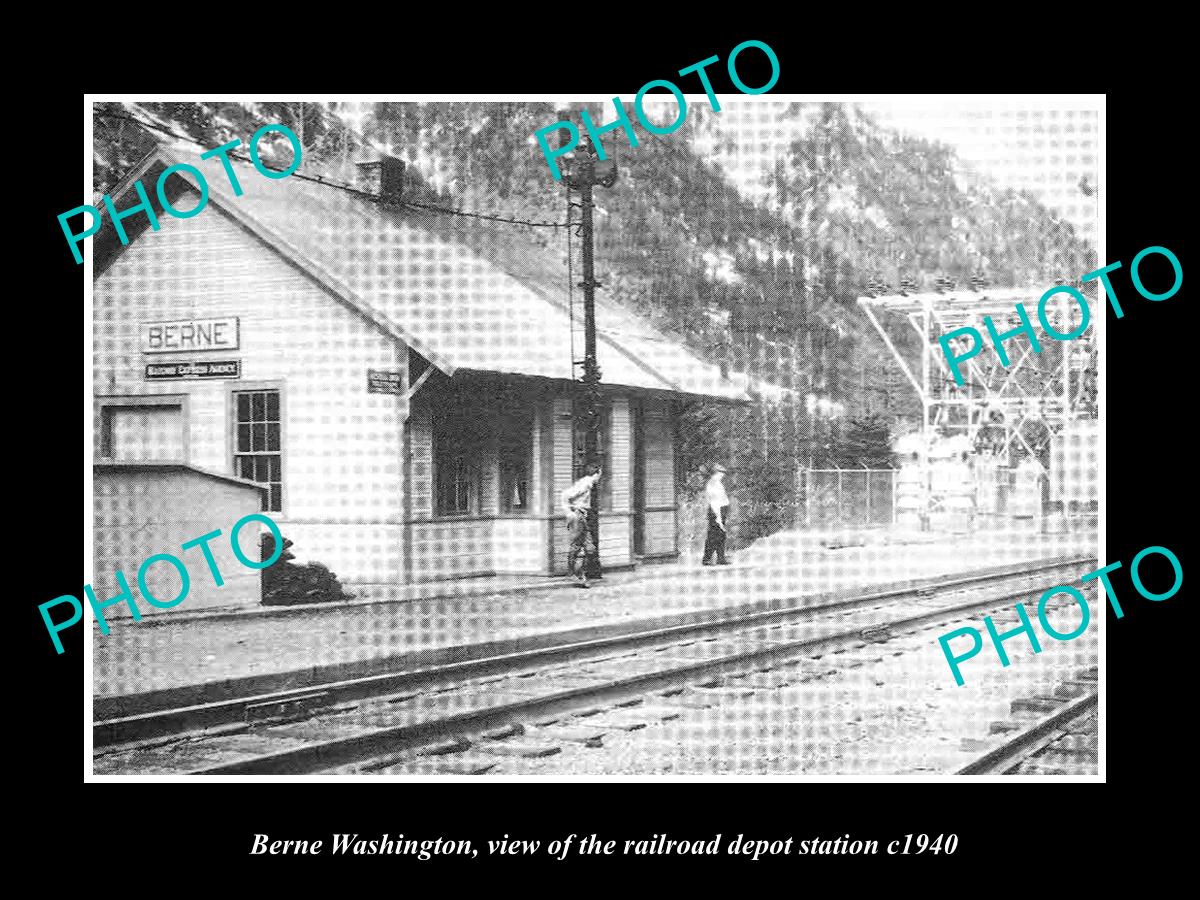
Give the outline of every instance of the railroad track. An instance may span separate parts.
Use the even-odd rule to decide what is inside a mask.
[[[379,770],[414,753],[457,755],[476,745],[498,755],[551,753],[557,740],[593,741],[598,722],[609,728],[636,727],[645,718],[670,719],[676,707],[743,692],[749,683],[779,681],[775,674],[799,658],[817,660],[972,618],[981,610],[1027,599],[1050,584],[1074,581],[1091,558],[1050,560],[1015,570],[994,571],[896,590],[870,593],[810,606],[794,606],[469,661],[214,704],[218,709],[187,712],[227,716],[239,711],[244,718],[198,735],[172,736],[170,748],[156,752],[148,743],[111,748],[96,759],[115,758],[114,769],[139,769],[139,754],[157,756],[150,768],[196,774],[294,774],[307,772]],[[569,721],[572,725],[527,741],[512,740],[529,732],[524,723]],[[100,732],[119,733],[123,722],[96,722]],[[184,717],[181,709],[149,714],[167,721]],[[465,771],[486,770],[486,759],[475,765],[458,766]]]
[[[1003,774],[1024,775],[1071,775],[1098,774],[1098,672],[1092,669],[1078,673],[1071,679],[1059,685],[1053,695],[1021,698],[1012,702],[1013,723],[995,723],[1013,733],[1001,743],[955,773],[961,775]]]

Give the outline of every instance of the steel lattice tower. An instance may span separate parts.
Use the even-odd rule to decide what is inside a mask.
[[[935,292],[920,292],[858,297],[858,302],[922,402],[924,434],[929,437],[936,433],[965,435],[977,449],[990,446],[1006,465],[1021,451],[1046,469],[1045,454],[1049,440],[1074,421],[1097,418],[1096,385],[1095,304],[1088,299],[1093,321],[1080,337],[1067,341],[1056,340],[1038,330],[1037,306],[1044,289],[985,289]],[[964,384],[956,384],[938,338],[966,325],[974,328],[983,336],[983,351],[959,366]],[[1038,333],[1039,353],[1024,333],[1003,342],[1011,364],[1001,366],[983,319],[990,316],[997,331],[1002,333],[1021,325],[1014,308],[1022,302]],[[1080,324],[1082,310],[1066,293],[1056,294],[1046,303],[1046,319],[1059,333],[1069,333]],[[920,341],[918,350],[905,353],[890,336],[884,321],[904,320]],[[954,338],[964,353],[972,342],[971,336]]]

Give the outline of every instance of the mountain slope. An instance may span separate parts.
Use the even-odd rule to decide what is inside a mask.
[[[872,420],[850,427],[846,420],[879,413],[893,430],[919,419],[919,404],[853,301],[874,284],[932,286],[939,275],[965,283],[974,276],[996,286],[1041,286],[1094,269],[1096,252],[1066,222],[1029,196],[997,188],[964,172],[950,148],[883,129],[854,105],[786,104],[763,131],[788,137],[753,197],[738,189],[726,170],[728,138],[714,139],[720,115],[692,108],[682,129],[662,137],[638,128],[636,149],[620,131],[607,134],[603,143],[616,157],[621,175],[613,188],[596,190],[596,266],[605,296],[617,300],[707,358],[761,386],[771,401],[735,411],[695,408],[685,415],[681,442],[684,471],[696,473],[713,458],[725,458],[768,487],[761,502],[786,507],[796,465],[853,464],[865,453],[874,461],[885,448],[863,448],[861,436],[880,434]],[[139,112],[207,147],[249,137],[262,123],[283,122],[302,138],[305,172],[350,182],[355,161],[378,145],[409,163],[406,197],[531,221],[564,221],[568,213],[568,192],[553,179],[532,133],[564,117],[548,102],[378,103],[367,109],[316,103],[213,103],[98,104],[95,154],[97,190],[106,190],[145,153],[150,134],[126,119]],[[564,230],[513,226],[563,258],[563,282],[568,282]],[[586,106],[597,123],[613,118],[611,104]],[[580,277],[579,240],[573,239],[572,278]],[[902,351],[918,352],[911,335],[895,334]],[[358,122],[361,138],[338,114]]]

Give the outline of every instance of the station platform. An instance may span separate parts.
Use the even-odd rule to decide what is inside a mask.
[[[1096,531],[1043,534],[1029,528],[950,537],[877,529],[834,533],[782,532],[731,556],[732,565],[703,567],[694,559],[611,573],[584,591],[564,577],[481,578],[423,585],[411,595],[385,601],[264,608],[242,611],[147,616],[141,621],[117,620],[106,637],[92,625],[93,686],[96,719],[131,713],[138,707],[121,699],[154,695],[153,705],[202,702],[216,691],[232,696],[372,674],[382,669],[449,661],[484,643],[521,650],[569,635],[578,641],[625,632],[656,622],[660,626],[699,621],[714,614],[780,599],[827,595],[868,587],[902,586],[910,581],[1069,555],[1096,555]]]

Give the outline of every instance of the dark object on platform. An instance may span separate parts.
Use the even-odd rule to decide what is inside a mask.
[[[294,544],[284,536],[282,552],[277,562],[262,571],[262,606],[283,606],[316,603],[343,602],[352,599],[353,595],[345,590],[334,573],[321,563],[316,562],[300,565],[293,563],[294,556],[289,549]],[[275,552],[274,535],[264,533],[261,537],[261,560],[269,559]]]

